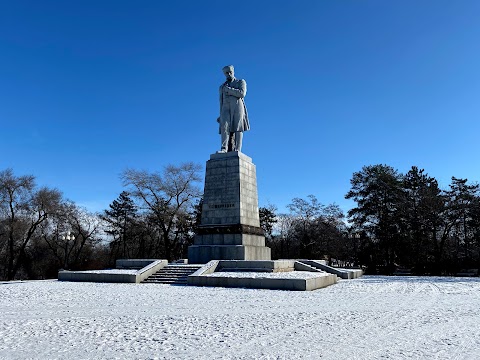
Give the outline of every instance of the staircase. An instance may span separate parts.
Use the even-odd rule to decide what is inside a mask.
[[[182,285],[186,285],[188,276],[192,274],[204,265],[173,264],[169,264],[157,272],[153,274],[143,281],[143,283],[156,283],[167,284]]]

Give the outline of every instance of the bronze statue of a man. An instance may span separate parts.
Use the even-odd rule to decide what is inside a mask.
[[[243,135],[243,132],[250,130],[248,115],[244,100],[247,90],[247,86],[245,80],[241,79],[236,79],[234,75],[234,68],[231,64],[222,69],[227,80],[219,87],[220,101],[220,115],[217,121],[219,124],[219,131],[221,135],[221,149],[218,153],[224,153],[230,151],[236,151],[241,152]]]

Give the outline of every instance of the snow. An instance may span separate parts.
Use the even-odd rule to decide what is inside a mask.
[[[330,276],[329,273],[318,272],[296,271],[289,272],[216,272],[211,274],[203,275],[201,276],[216,277],[230,277],[253,278],[273,278],[296,279],[307,279],[326,276]]]
[[[264,290],[190,287],[153,284],[114,284],[41,281],[0,283],[0,359],[268,359],[480,359],[480,279],[472,278],[364,277],[354,280],[341,280],[338,284],[310,292],[299,292]]]

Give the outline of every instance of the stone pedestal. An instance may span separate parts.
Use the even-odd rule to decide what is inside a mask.
[[[258,199],[256,176],[256,169],[250,157],[238,152],[228,152],[219,154],[212,154],[207,162],[206,168],[204,198],[202,210],[201,223],[193,244],[189,247],[188,254],[189,263],[205,263],[211,260],[271,260],[271,249],[265,246],[265,239],[259,222]]]

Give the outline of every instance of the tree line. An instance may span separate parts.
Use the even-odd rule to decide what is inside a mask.
[[[100,241],[99,235],[100,221],[98,217],[89,213],[72,202],[65,199],[59,190],[46,187],[38,187],[32,175],[16,176],[11,169],[0,171],[0,279],[11,280],[19,278],[33,279],[46,278],[54,278],[60,268],[83,268],[87,265],[95,266],[97,254],[103,250],[98,245]]]
[[[392,167],[385,165],[364,166],[361,171],[354,173],[351,182],[351,188],[345,198],[355,200],[357,206],[348,212],[352,231],[359,234],[358,245],[358,262],[368,266],[371,271],[391,274],[400,266],[410,269],[413,274],[453,275],[464,269],[480,269],[480,200],[478,183],[469,183],[467,179],[452,177],[448,189],[441,189],[436,179],[428,175],[423,169],[413,166],[406,174],[402,174]]]
[[[192,163],[186,163],[178,166],[170,165],[165,167],[162,172],[156,173],[127,169],[120,176],[125,189],[102,213],[96,214],[91,213],[65,198],[59,190],[46,187],[38,187],[32,175],[16,176],[11,168],[0,172],[0,280],[55,278],[59,269],[80,270],[113,267],[117,258],[159,258],[171,260],[183,257],[189,245],[193,243],[194,228],[199,219],[200,179],[200,166]]]
[[[440,189],[437,181],[415,166],[404,175],[388,165],[373,165],[364,167],[352,176],[350,189],[345,197],[354,200],[357,205],[345,215],[337,204],[322,204],[313,194],[305,198],[293,198],[286,213],[279,213],[274,205],[259,208],[261,226],[265,233],[267,245],[272,248],[272,259],[289,258],[323,259],[334,265],[364,267],[368,273],[394,274],[401,267],[415,274],[455,274],[463,269],[480,268],[480,204],[479,185],[453,177],[448,189]],[[16,176],[10,168],[0,172],[0,280],[55,278],[59,269],[79,270],[112,267],[118,258],[164,258],[170,261],[186,257],[188,246],[192,244],[201,215],[201,167],[193,162],[177,165],[168,165],[160,173],[127,169],[120,176],[124,190],[102,213],[93,214],[65,198],[59,190],[38,186],[33,175]]]

